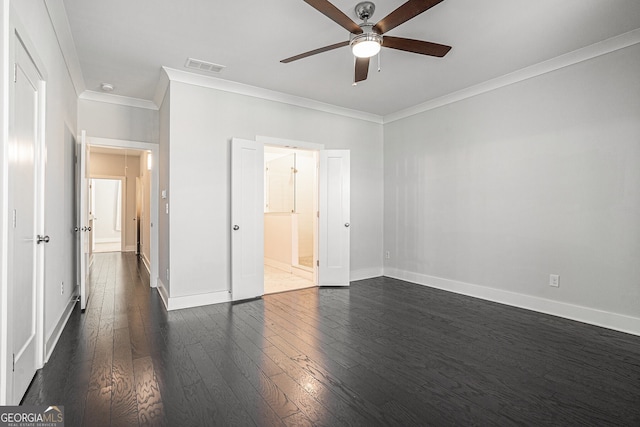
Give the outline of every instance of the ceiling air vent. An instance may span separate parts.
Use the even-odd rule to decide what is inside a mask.
[[[188,58],[184,67],[200,71],[215,73],[219,73],[225,66],[212,63],[204,61],[191,58]]]

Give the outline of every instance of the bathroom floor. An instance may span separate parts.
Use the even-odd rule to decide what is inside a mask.
[[[275,293],[306,288],[315,286],[313,282],[286,271],[271,266],[265,265],[264,268],[264,290],[265,294]]]

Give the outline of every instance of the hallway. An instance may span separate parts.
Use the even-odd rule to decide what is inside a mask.
[[[382,277],[353,283],[350,288],[315,288],[270,295],[258,300],[235,304],[230,303],[166,312],[156,291],[150,289],[134,254],[128,253],[96,254],[91,276],[93,292],[85,315],[76,307],[48,364],[38,372],[22,404],[29,405],[63,405],[67,426],[127,426],[148,425],[187,426],[262,426],[425,425],[637,425],[640,420],[640,337]]]

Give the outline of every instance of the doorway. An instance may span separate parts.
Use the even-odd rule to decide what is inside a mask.
[[[316,270],[314,261],[317,257],[317,183],[318,155],[317,151],[274,146],[265,146],[264,151],[264,290],[266,294],[305,288],[316,286]]]
[[[91,211],[93,214],[93,224],[92,231],[93,235],[92,244],[92,253],[113,252],[123,252],[123,216],[126,210],[126,192],[122,192],[125,186],[126,178],[115,179],[99,178],[95,178],[91,180],[90,188],[91,190]]]
[[[85,142],[91,156],[87,155],[88,184],[97,179],[115,179],[121,181],[120,230],[120,250],[113,246],[111,250],[136,253],[149,274],[151,287],[156,287],[158,279],[158,234],[157,230],[158,212],[159,176],[157,172],[157,159],[160,151],[157,144],[143,142],[92,137],[87,137]],[[104,220],[95,214],[95,203],[89,213],[87,224],[79,224],[79,228],[88,228],[90,237],[96,237],[95,230],[101,221],[111,228],[111,231],[117,231],[116,214],[114,218]],[[112,212],[117,212],[118,208],[113,203],[111,208]],[[111,195],[112,200],[117,199]]]

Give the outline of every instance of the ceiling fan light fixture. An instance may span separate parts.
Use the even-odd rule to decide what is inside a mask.
[[[381,35],[372,32],[370,33],[365,33],[354,36],[350,43],[353,55],[359,58],[369,58],[378,54],[381,49],[382,39]]]

